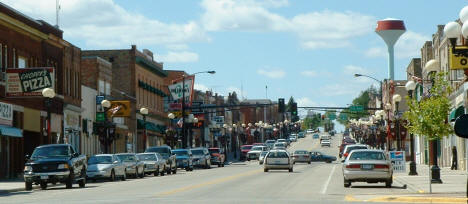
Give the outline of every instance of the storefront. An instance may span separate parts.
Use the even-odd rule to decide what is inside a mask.
[[[64,131],[63,143],[67,143],[72,145],[75,149],[76,151],[80,151],[80,137],[81,133],[80,124],[80,114],[81,108],[68,104],[67,104],[64,109]]]
[[[23,160],[23,134],[21,129],[13,127],[13,106],[10,104],[0,102],[0,160],[4,164],[2,169],[0,167],[0,178],[4,178],[13,177],[17,174],[21,172],[23,164],[21,163]]]

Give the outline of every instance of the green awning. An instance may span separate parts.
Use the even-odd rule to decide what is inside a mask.
[[[8,126],[0,125],[0,134],[4,136],[19,137],[23,137],[22,130],[17,128]]]
[[[166,130],[166,126],[165,125],[161,125],[146,121],[146,130],[157,132],[161,134],[164,134]],[[144,121],[140,119],[138,119],[137,122],[137,128],[140,129],[144,129]]]
[[[465,110],[464,106],[460,106],[454,110],[450,113],[449,119],[450,121],[454,121],[460,116],[464,114],[465,114]]]

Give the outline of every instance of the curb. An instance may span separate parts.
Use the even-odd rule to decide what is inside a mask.
[[[385,197],[373,198],[365,201],[370,202],[402,202],[406,203],[410,202],[417,203],[466,203],[468,199],[467,198],[451,197],[403,197],[401,196],[397,197],[391,196],[387,196]]]

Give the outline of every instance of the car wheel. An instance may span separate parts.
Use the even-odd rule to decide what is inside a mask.
[[[165,166],[164,166],[162,171],[158,172],[160,173],[160,176],[164,176],[165,174]]]
[[[385,183],[385,187],[387,188],[391,188],[392,182],[393,184],[393,179],[392,178],[388,179]]]
[[[127,180],[126,179],[126,170],[125,168],[124,173],[121,179],[123,181]]]
[[[32,190],[32,182],[25,182],[25,190],[29,191]]]
[[[289,172],[293,172],[293,168],[291,168],[290,167]]]
[[[311,164],[311,161],[308,161],[308,164]]]
[[[71,173],[68,179],[67,179],[65,183],[66,183],[66,187],[67,189],[71,189],[73,184],[73,178]]]
[[[176,174],[177,172],[177,167],[176,167],[172,170],[172,174]]]
[[[351,182],[345,179],[344,180],[344,187],[348,188],[349,187],[351,186]]]
[[[166,172],[168,175],[171,174],[172,166],[170,164],[170,166],[166,171]]]
[[[47,189],[47,182],[42,181],[41,183],[40,181],[40,188],[43,190]]]
[[[264,172],[268,172],[269,170],[265,168],[264,171]]]
[[[81,180],[77,183],[79,183],[79,187],[82,188],[84,188],[86,184],[86,169],[83,168],[81,174]]]
[[[207,169],[211,169],[211,161],[208,161],[207,164]]]
[[[218,167],[221,167],[221,164],[219,162]]]
[[[143,170],[142,169],[140,176],[139,174],[139,178],[144,178],[145,176],[144,167]]]
[[[111,181],[115,181],[115,173],[113,169],[112,168],[111,173],[109,180]]]
[[[159,167],[155,172],[154,170],[153,176],[155,176],[155,177],[159,175]]]

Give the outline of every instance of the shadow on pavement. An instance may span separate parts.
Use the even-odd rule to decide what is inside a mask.
[[[33,192],[31,191],[26,191],[12,192],[0,191],[0,197],[5,197],[19,195],[30,194]]]
[[[363,186],[365,185],[359,186],[353,185],[349,188],[357,188],[355,189],[362,188],[362,189],[369,188],[388,188],[384,186],[386,185],[383,184],[382,186],[371,185],[367,185]],[[400,186],[394,186],[394,185],[390,188],[387,189],[407,189],[407,186],[406,185]]]

